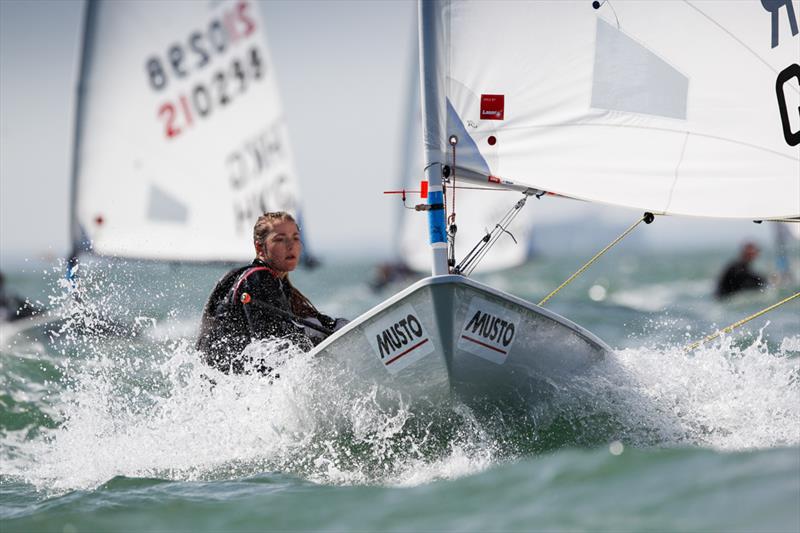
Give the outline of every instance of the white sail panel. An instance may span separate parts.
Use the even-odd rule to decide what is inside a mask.
[[[476,153],[459,156],[459,166],[565,196],[668,214],[760,219],[797,217],[800,213],[800,146],[789,144],[776,91],[776,81],[782,71],[800,62],[800,34],[795,32],[800,2],[778,2],[774,32],[772,14],[760,1],[612,1],[594,9],[591,1],[501,1],[441,2],[447,53],[441,66],[447,73],[447,98],[455,113],[448,121],[448,134],[466,130],[476,146]],[[781,84],[790,131],[800,132],[800,75]]]
[[[455,201],[456,215],[456,262],[460,261],[499,222],[521,197],[519,193],[494,190],[485,191],[465,189],[456,189]],[[522,265],[529,257],[534,205],[528,205],[521,210],[509,229],[514,238],[505,234],[495,243],[476,268],[476,272],[487,272],[507,269]],[[408,191],[419,190],[424,176],[423,169],[424,165],[418,69],[414,68],[410,77],[412,82],[406,112],[408,119],[404,133],[407,142],[401,187]],[[426,212],[419,212],[412,209],[403,209],[399,218],[399,260],[411,269],[418,272],[430,271],[432,259],[429,247],[421,246],[428,231],[428,217]],[[426,201],[415,193],[408,193],[406,202],[409,207]],[[448,208],[452,207],[452,190],[448,185],[446,193]],[[455,175],[456,186],[475,186],[461,180]]]
[[[800,240],[800,222],[794,222],[792,223],[786,223],[786,228],[788,229],[788,233],[794,237],[795,239]]]
[[[75,195],[77,221],[97,254],[165,260],[198,261],[242,261],[252,257],[252,226],[258,215],[267,210],[296,211],[298,192],[297,181],[272,62],[258,5],[248,1],[168,1],[150,2],[114,0],[89,3],[79,105]]]
[[[457,190],[457,205],[456,262],[460,261],[480,240],[483,236],[492,231],[501,218],[508,212],[521,197],[519,193],[504,191],[491,191]],[[507,269],[522,265],[529,258],[529,247],[532,229],[531,215],[535,206],[528,204],[510,226],[509,231],[513,237],[506,235],[501,236],[477,266],[476,272],[488,272]],[[427,219],[424,213],[409,210],[404,217],[400,243],[403,261],[410,269],[419,272],[431,271],[431,255],[427,247],[420,245],[422,238],[427,232]],[[416,194],[409,194],[409,205],[422,202]],[[529,199],[529,203],[535,203],[535,199]],[[448,187],[448,200],[451,193]]]

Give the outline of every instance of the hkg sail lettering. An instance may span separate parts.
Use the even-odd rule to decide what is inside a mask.
[[[273,211],[297,212],[297,200],[285,133],[281,120],[277,120],[253,137],[248,138],[226,157],[225,166],[228,173],[228,181],[232,195],[232,207],[237,235],[251,231],[252,221],[263,213]]]
[[[381,359],[383,359],[404,347],[410,347],[414,342],[423,337],[423,331],[422,326],[418,319],[412,313],[408,315],[380,333],[376,337]]]
[[[514,339],[515,332],[515,328],[514,324],[503,319],[478,310],[466,326],[464,331],[481,337],[504,347],[508,347]]]
[[[285,165],[289,158],[285,145],[286,143],[283,130],[283,122],[279,119],[263,129],[256,135],[248,138],[225,158],[225,166],[228,171],[229,185],[234,190],[241,190],[246,188],[254,182],[265,178],[272,170],[281,165]]]
[[[273,177],[269,182],[262,183],[254,188],[237,194],[232,203],[236,233],[240,234],[249,231],[249,227],[260,214],[278,210],[293,212],[297,212],[297,200],[292,186],[292,181],[286,172],[281,172]]]

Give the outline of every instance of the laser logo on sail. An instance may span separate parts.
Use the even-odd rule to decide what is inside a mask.
[[[482,94],[480,104],[480,120],[504,120],[504,95],[490,94]]]

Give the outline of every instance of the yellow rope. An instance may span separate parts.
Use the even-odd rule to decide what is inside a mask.
[[[646,220],[649,218],[651,222],[654,216],[649,213],[645,213],[640,219],[612,242],[599,252],[582,267],[571,276],[558,287],[540,301],[538,305],[541,306],[578,276],[583,272],[594,262],[606,252],[620,241],[636,228],[641,222]]]
[[[690,352],[702,344],[716,338],[725,333],[729,333],[738,327],[784,304],[800,296],[800,291],[766,308],[727,327],[692,344],[685,348],[685,352]]]

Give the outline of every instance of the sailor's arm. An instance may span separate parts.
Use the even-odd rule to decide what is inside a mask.
[[[244,281],[239,291],[239,297],[246,293],[253,300],[267,305],[247,304],[243,302],[244,312],[247,319],[251,339],[261,339],[274,337],[287,338],[302,348],[308,348],[309,341],[302,328],[281,314],[268,310],[272,307],[287,312],[291,312],[287,301],[281,292],[279,282],[269,274],[256,273]]]

